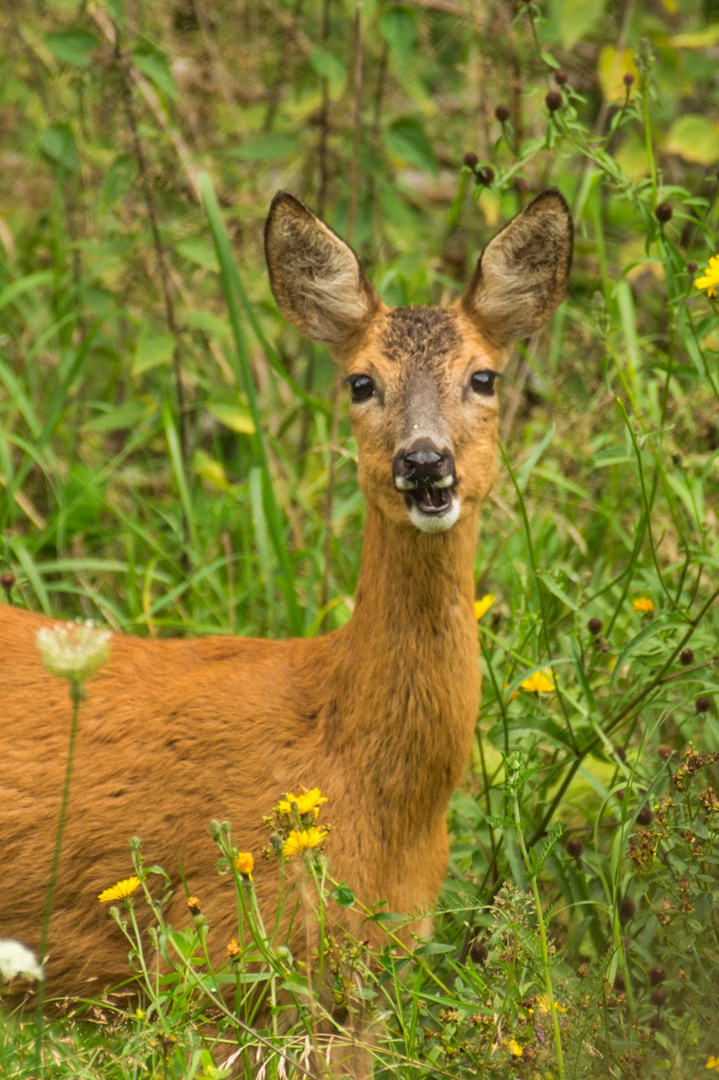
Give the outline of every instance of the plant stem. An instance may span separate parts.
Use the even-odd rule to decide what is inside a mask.
[[[61,851],[69,800],[80,704],[84,698],[84,687],[80,682],[70,681],[70,695],[73,709],[71,721],[67,761],[57,826],[55,845],[46,895],[40,943],[40,963],[44,962],[48,941],[53,898],[58,875]],[[43,1071],[42,1058],[44,991],[45,984],[44,979],[39,981],[38,990],[36,1021],[35,1064],[36,1076],[40,1077]]]

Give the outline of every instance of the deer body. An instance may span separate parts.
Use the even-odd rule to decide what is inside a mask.
[[[222,637],[201,640],[151,641],[114,635],[108,663],[89,681],[81,710],[67,825],[51,921],[47,969],[49,994],[86,994],[127,979],[127,947],[96,895],[131,871],[127,840],[140,835],[145,859],[163,866],[177,886],[167,920],[181,926],[188,917],[178,866],[209,917],[211,950],[219,962],[237,923],[232,884],[216,874],[217,852],[207,833],[211,819],[230,819],[235,844],[258,855],[268,838],[261,821],[283,792],[319,786],[329,801],[323,817],[334,825],[325,847],[335,878],[347,881],[366,904],[385,900],[389,911],[426,913],[441,883],[447,861],[446,807],[467,761],[477,715],[480,687],[473,577],[479,507],[496,475],[497,413],[494,378],[508,344],[540,326],[561,299],[571,256],[571,221],[561,196],[547,191],[489,244],[463,300],[452,309],[388,309],[380,302],[350,249],[291,195],[277,195],[268,221],[267,252],[273,288],[282,312],[313,339],[327,343],[352,388],[351,416],[359,447],[359,481],[368,503],[354,615],[345,627],[324,637],[278,642]],[[34,638],[48,619],[0,605],[0,845],[3,882],[0,892],[0,933],[37,948],[66,758],[71,709],[67,685],[43,669]],[[254,883],[267,918],[275,907],[278,885],[276,865],[257,861]]]

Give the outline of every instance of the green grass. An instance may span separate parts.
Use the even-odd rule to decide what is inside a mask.
[[[448,302],[468,279],[480,247],[534,190],[556,183],[572,204],[578,237],[570,290],[546,334],[521,348],[504,381],[500,479],[483,509],[476,592],[496,597],[480,624],[484,698],[469,772],[449,809],[453,850],[431,941],[369,957],[359,943],[322,941],[319,963],[338,966],[335,1006],[372,1012],[377,1076],[696,1077],[719,1051],[715,990],[719,977],[716,762],[719,747],[719,310],[692,281],[718,246],[712,5],[633,5],[623,26],[613,10],[578,25],[557,5],[487,5],[476,19],[394,5],[363,10],[363,105],[353,220],[353,11],[331,6],[328,38],[315,0],[301,11],[298,36],[284,26],[291,8],[217,5],[203,22],[192,5],[103,8],[119,26],[123,65],[114,60],[107,21],[70,6],[18,4],[0,17],[8,52],[0,68],[4,132],[0,266],[0,571],[15,575],[7,600],[60,617],[88,616],[137,634],[312,635],[349,618],[359,563],[363,511],[346,416],[333,420],[333,371],[325,354],[297,338],[275,311],[261,257],[261,224],[274,189],[290,186],[354,241],[387,303]],[[46,1077],[221,1076],[220,1064],[253,1037],[213,1006],[197,923],[167,929],[157,906],[158,937],[132,948],[170,950],[176,966],[148,982],[145,1002],[83,1003],[44,1028],[42,1070]],[[280,993],[275,1024],[259,1034],[273,1046],[268,1074],[282,1076],[280,1052],[297,1062],[318,1033],[326,1005],[250,913],[248,939],[267,993]],[[0,1070],[6,1076],[35,1076],[35,1024],[31,1009],[4,1015]],[[608,101],[606,63],[622,40],[634,58],[635,83]],[[307,865],[328,911],[339,900],[320,856]],[[462,155],[473,148],[495,174],[491,186],[477,184]],[[556,87],[554,62],[569,72],[561,107],[550,115],[543,98]],[[551,668],[554,690],[535,694],[520,686],[532,673]],[[511,120],[495,121],[495,105],[507,103]],[[651,614],[633,610],[638,598],[652,600]],[[238,978],[231,963],[216,978]],[[356,968],[362,990],[345,979]]]

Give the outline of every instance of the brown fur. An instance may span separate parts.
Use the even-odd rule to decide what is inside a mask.
[[[536,317],[535,298],[526,299],[525,274],[532,276],[546,318],[560,298],[567,272],[566,245],[572,226],[559,195],[549,197],[551,226],[531,206],[495,240],[494,258],[510,263],[500,238],[519,239],[531,257],[529,270],[518,261],[499,301],[472,282],[469,297],[450,312],[392,313],[380,303],[352,251],[297,200],[284,193],[274,200],[267,228],[268,259],[277,300],[284,313],[319,340],[331,340],[345,374],[368,373],[378,386],[375,400],[350,406],[359,449],[359,481],[367,501],[362,564],[353,617],[344,628],[318,639],[271,642],[228,637],[153,642],[114,634],[108,663],[89,681],[80,719],[68,821],[51,921],[47,969],[49,994],[87,994],[127,978],[126,945],[96,894],[131,872],[127,840],[140,835],[146,860],[164,866],[177,887],[168,917],[177,926],[188,920],[178,866],[209,917],[211,951],[219,962],[236,927],[232,884],[216,874],[217,852],[207,833],[211,819],[230,819],[235,843],[258,856],[268,837],[261,821],[283,791],[319,786],[329,800],[322,816],[335,826],[325,846],[336,877],[349,882],[364,902],[386,901],[388,910],[408,913],[431,906],[447,865],[446,807],[469,754],[478,709],[480,686],[473,581],[478,512],[496,473],[497,399],[481,399],[470,389],[471,372],[502,362],[496,335],[482,331],[482,318],[494,329],[514,305],[523,328]],[[0,828],[3,874],[0,896],[0,933],[37,948],[66,759],[71,708],[67,685],[42,669],[35,634],[49,619],[0,605],[0,706],[1,714]],[[444,533],[424,534],[409,519],[404,495],[393,484],[392,463],[397,447],[428,418],[445,433],[456,463],[460,519]],[[275,909],[278,865],[257,860],[255,883],[266,916]],[[316,281],[339,266],[347,270],[337,293],[325,303]],[[549,255],[543,272],[534,265],[533,229],[547,229]],[[372,924],[361,933],[379,940],[380,930]]]

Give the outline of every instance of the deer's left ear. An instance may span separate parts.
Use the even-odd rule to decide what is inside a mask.
[[[487,245],[479,260],[474,276],[459,303],[463,311],[501,348],[530,336],[553,314],[563,297],[572,260],[573,240],[573,224],[568,205],[559,191],[552,188],[541,192]]]

